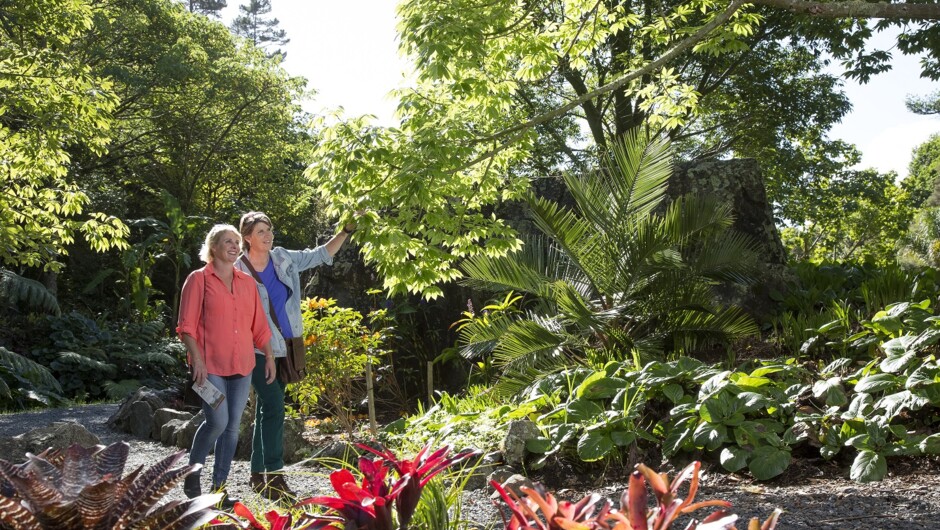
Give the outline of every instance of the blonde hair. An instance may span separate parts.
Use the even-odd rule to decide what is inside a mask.
[[[216,224],[210,229],[200,250],[199,253],[200,260],[206,263],[211,262],[214,256],[211,248],[217,244],[225,232],[233,232],[240,240],[241,238],[238,231],[233,225],[227,224]]]
[[[242,239],[241,247],[245,253],[248,253],[250,249],[250,244],[246,238],[251,235],[254,227],[259,222],[264,223],[271,229],[273,229],[273,224],[268,216],[262,212],[253,211],[244,214],[241,218],[239,226]]]

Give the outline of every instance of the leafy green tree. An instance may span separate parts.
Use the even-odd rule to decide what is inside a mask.
[[[266,50],[272,46],[285,46],[290,40],[283,29],[278,29],[279,19],[264,17],[271,12],[271,0],[249,0],[249,4],[243,4],[239,6],[240,15],[232,22],[231,29],[235,34],[248,39],[256,46]],[[269,56],[279,55],[282,59],[287,55],[279,48],[269,53]]]
[[[111,0],[95,20],[95,30],[83,36],[81,59],[111,78],[122,103],[115,109],[114,145],[104,158],[85,152],[77,165],[82,181],[101,201],[119,205],[135,217],[163,217],[165,210],[160,195],[164,189],[177,199],[184,215],[208,215],[218,219],[232,219],[247,208],[263,208],[273,214],[304,212],[311,194],[302,175],[304,154],[309,153],[311,137],[303,125],[304,116],[297,102],[304,96],[305,80],[291,76],[256,48],[237,41],[221,23],[187,12],[180,4],[163,0]]]
[[[782,235],[792,259],[798,261],[806,260],[839,262],[856,260],[861,261],[871,260],[877,263],[893,261],[897,252],[896,244],[905,231],[913,213],[907,192],[896,182],[896,172],[881,173],[870,169],[861,171],[844,171],[831,178],[814,179],[812,186],[805,189],[801,202],[803,209],[801,213],[802,223],[786,227]]]
[[[940,172],[940,134],[934,134],[925,142],[917,146],[914,150],[911,161],[908,167],[908,177],[904,179],[902,186],[910,193],[911,205],[915,208],[923,206],[940,206],[940,189],[938,189]]]
[[[482,325],[474,320],[462,329],[463,353],[474,356],[488,349],[501,375],[497,391],[511,394],[547,373],[595,357],[603,361],[633,359],[637,366],[666,354],[689,354],[704,346],[756,332],[756,325],[739,308],[716,305],[713,287],[719,281],[746,282],[753,276],[756,261],[751,241],[730,230],[733,218],[729,207],[705,196],[685,196],[667,204],[666,183],[672,172],[670,144],[662,139],[641,140],[637,134],[629,133],[622,144],[614,147],[614,159],[608,168],[583,178],[567,173],[564,178],[576,205],[570,210],[547,199],[529,196],[528,205],[541,236],[530,238],[521,252],[497,258],[479,254],[468,259],[462,267],[471,286],[501,292],[512,291],[526,295],[529,304],[524,314],[507,313]]]
[[[111,118],[117,102],[111,82],[80,61],[73,54],[72,42],[90,28],[92,16],[91,5],[79,0],[25,0],[0,4],[0,162],[0,262],[10,266],[29,266],[57,270],[62,267],[61,258],[79,233],[95,251],[126,247],[127,227],[117,218],[100,213],[85,213],[90,199],[69,173],[69,147],[80,146],[97,155],[105,153],[110,139]]]

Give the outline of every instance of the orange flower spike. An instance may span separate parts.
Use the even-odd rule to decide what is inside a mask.
[[[528,499],[535,503],[542,512],[547,522],[554,516],[557,510],[557,504],[552,494],[547,493],[545,499],[536,489],[523,486],[518,489],[526,494]]]
[[[669,492],[669,488],[666,475],[657,473],[648,467],[641,463],[636,465],[636,470],[640,472],[646,479],[658,499],[662,500],[665,495]]]

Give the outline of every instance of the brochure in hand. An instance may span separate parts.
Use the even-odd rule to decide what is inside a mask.
[[[217,409],[225,398],[225,395],[214,385],[207,379],[202,385],[194,384],[193,388],[196,393],[214,409]]]

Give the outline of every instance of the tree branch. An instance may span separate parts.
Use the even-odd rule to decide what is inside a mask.
[[[751,4],[783,9],[795,13],[827,18],[864,18],[940,20],[940,5],[933,3],[892,3],[880,2],[874,3],[859,1],[820,2],[801,0],[753,0]]]

